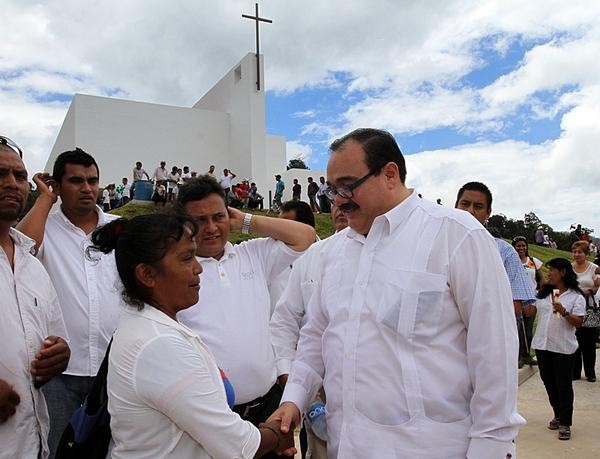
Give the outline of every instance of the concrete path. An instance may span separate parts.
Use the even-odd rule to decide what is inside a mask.
[[[596,459],[600,458],[600,382],[591,383],[584,379],[573,382],[575,394],[572,433],[571,441],[558,441],[556,431],[551,431],[546,428],[548,422],[553,416],[543,384],[537,371],[520,384],[518,397],[519,411],[527,420],[527,424],[521,429],[517,442],[517,452],[518,459]],[[520,371],[520,382],[524,379],[522,375],[532,372],[527,367]],[[600,376],[600,361],[597,361],[596,370],[597,376]]]

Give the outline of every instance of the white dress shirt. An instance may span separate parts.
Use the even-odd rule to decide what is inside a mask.
[[[168,458],[188,459],[219,458],[253,458],[260,444],[260,432],[251,423],[244,421],[229,409],[222,378],[211,351],[194,332],[147,304],[142,311],[129,307],[124,310],[115,334],[109,357],[108,386],[108,407],[111,418],[111,428],[114,445],[110,456],[115,459]]]
[[[531,346],[535,349],[544,350],[569,355],[574,353],[578,349],[578,344],[575,333],[577,328],[567,322],[565,318],[559,315],[553,314],[552,295],[548,295],[547,297],[536,301],[538,320],[534,337]],[[558,300],[571,315],[584,317],[586,312],[586,305],[585,298],[579,293],[573,290],[569,289],[559,296]]]
[[[86,256],[86,249],[92,244],[89,236],[81,229],[72,224],[59,207],[58,211],[49,215],[46,223],[43,243],[38,254],[39,259],[47,270],[57,292],[70,340],[71,358],[65,374],[79,376],[95,376],[103,359],[110,339],[116,327],[121,310],[121,285],[115,265],[114,252],[107,255],[97,252],[91,252],[92,260]],[[119,216],[106,214],[98,207],[98,227],[103,225]]]
[[[282,401],[292,401],[303,411],[323,380],[327,399],[328,455],[345,459],[373,457],[388,459],[403,457],[436,458],[505,459],[508,453],[515,457],[514,439],[524,420],[516,411],[518,342],[509,283],[494,240],[482,226],[467,213],[437,205],[421,199],[413,192],[411,196],[384,215],[376,218],[366,238],[347,228],[329,242],[319,256],[323,274],[308,305],[307,322],[301,331],[297,351]]]
[[[41,390],[35,388],[30,369],[36,353],[43,347],[43,340],[52,335],[68,339],[56,294],[49,277],[40,262],[31,255],[35,242],[16,230],[10,229],[10,235],[14,243],[14,272],[4,251],[0,249],[0,309],[1,313],[0,326],[0,334],[2,341],[0,348],[0,378],[11,385],[20,398],[20,403],[16,408],[16,413],[0,426],[0,458],[6,459],[23,458],[46,458],[49,453],[47,443],[49,420],[45,400]]]
[[[154,172],[152,178],[157,180],[158,181],[166,181],[168,177],[168,172],[166,168],[158,167],[157,167]]]
[[[273,347],[275,352],[278,375],[289,374],[291,366],[296,350],[301,328],[306,321],[305,310],[320,280],[322,274],[320,253],[336,235],[329,238],[315,243],[299,258],[294,262],[285,287],[277,302],[271,318],[270,327],[272,337]]]
[[[268,238],[260,238],[233,245],[227,242],[224,254],[220,260],[212,258],[198,258],[202,266],[200,299],[196,305],[178,313],[178,319],[201,336],[215,356],[219,367],[224,370],[233,386],[236,394],[236,404],[246,403],[266,394],[276,381],[276,366],[269,328],[270,312],[270,299],[267,284],[269,279],[292,263],[301,253],[288,248],[283,242]]]
[[[232,176],[230,175],[226,175],[228,176],[223,175],[219,180],[220,187],[224,189],[231,188],[232,184]]]

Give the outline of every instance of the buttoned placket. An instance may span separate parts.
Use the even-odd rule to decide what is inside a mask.
[[[16,279],[20,277],[23,263],[25,263],[25,254],[15,241],[14,246],[14,271],[10,269],[10,264],[4,251],[1,252],[5,262],[2,263],[8,271],[13,284],[18,311],[25,338],[27,358],[27,370],[29,373],[29,367],[35,356],[36,349],[38,345],[36,338],[35,331],[33,327],[28,314],[24,313],[23,304],[28,299],[26,293],[17,284]],[[32,403],[32,407],[36,421],[39,441],[42,445],[42,440],[39,436],[42,429],[36,402],[37,398],[36,390],[33,384],[33,375],[31,375],[31,379],[28,385]],[[34,295],[34,307],[38,308],[39,304],[37,299]]]
[[[99,312],[99,301],[98,280],[96,274],[96,265],[101,262],[101,256],[98,252],[97,257],[93,256],[91,260],[87,258],[87,249],[93,245],[89,236],[80,228],[74,225],[63,213],[62,220],[67,230],[73,232],[78,239],[81,249],[81,253],[86,280],[88,293],[88,339],[89,359],[87,373],[92,374],[92,368],[98,368],[105,355],[99,355],[99,325],[100,321]],[[100,214],[98,214],[98,226],[106,223],[101,221]]]
[[[354,376],[356,372],[356,351],[358,343],[360,324],[360,317],[363,309],[366,305],[366,294],[371,270],[376,249],[382,237],[383,225],[374,223],[367,237],[356,234],[349,243],[356,243],[361,244],[358,271],[353,288],[348,320],[349,328],[347,338],[344,342],[344,356],[342,389],[343,387],[342,408],[342,413],[350,413],[356,409],[356,397]]]

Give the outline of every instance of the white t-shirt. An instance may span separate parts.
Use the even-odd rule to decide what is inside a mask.
[[[291,264],[301,253],[288,248],[283,242],[268,238],[260,238],[233,245],[227,242],[224,255],[219,259],[198,257],[202,267],[200,299],[196,305],[179,313],[177,319],[200,335],[214,354],[220,368],[224,370],[236,392],[236,404],[242,404],[266,394],[276,381],[277,375],[274,355],[269,328],[270,312],[270,298],[267,286],[268,280]]]
[[[596,264],[589,262],[588,263],[586,270],[580,273],[575,271],[579,283],[579,287],[585,292],[589,290],[594,288],[594,279],[596,276],[595,272],[598,267]]]
[[[111,432],[115,445],[111,453],[112,459],[155,458],[253,458],[260,444],[260,433],[250,422],[244,421],[229,409],[222,378],[212,353],[197,334],[151,306],[146,305],[142,311],[129,307],[124,310],[114,337],[109,359],[108,384],[108,407],[111,418]]]
[[[534,257],[528,257],[527,261],[523,265],[526,272],[531,283],[533,291],[537,291],[537,283],[535,278],[536,270],[540,269],[543,265],[543,262],[538,259]]]
[[[231,188],[232,184],[232,178],[231,174],[227,175],[228,176],[223,175],[219,180],[219,182],[222,188],[224,189]]]
[[[110,202],[110,194],[108,190],[109,189],[104,189],[102,195],[103,196],[102,201],[103,204],[109,204]]]
[[[545,299],[537,299],[536,303],[538,320],[535,335],[532,341],[532,348],[570,355],[574,353],[578,347],[578,343],[575,335],[576,327],[567,322],[565,318],[553,314],[552,295],[548,295]],[[569,289],[559,296],[559,301],[571,315],[578,316],[585,316],[585,298],[578,292]]]

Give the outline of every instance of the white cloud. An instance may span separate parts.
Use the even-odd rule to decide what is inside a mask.
[[[305,164],[310,165],[313,153],[311,145],[303,144],[297,141],[286,141],[287,156],[286,160],[288,161],[292,159],[299,159],[304,160]]]
[[[319,119],[320,110],[309,108],[294,114],[309,121],[295,141],[288,142],[289,157],[300,155],[315,162],[321,155],[312,151],[304,136],[326,141],[354,127],[367,125],[386,128],[396,133],[421,133],[445,127],[486,138],[486,134],[502,131],[521,107],[527,107],[538,118],[561,117],[561,138],[538,146],[509,140],[496,144],[489,142],[460,146],[449,151],[427,152],[409,157],[422,186],[443,191],[447,203],[460,179],[476,174],[497,188],[498,207],[510,209],[513,202],[540,209],[558,222],[591,217],[600,231],[600,220],[584,199],[598,197],[592,184],[598,140],[600,64],[600,2],[593,0],[569,2],[562,0],[503,1],[455,0],[442,1],[376,0],[314,2],[267,0],[260,2],[261,15],[272,18],[273,24],[260,25],[267,87],[284,95],[300,88],[335,88],[344,91],[350,108],[326,121]],[[0,43],[0,125],[3,133],[12,137],[25,147],[30,169],[42,168],[67,109],[66,102],[43,102],[45,93],[119,94],[133,99],[179,105],[191,105],[246,52],[254,51],[254,23],[241,19],[241,13],[254,13],[254,0],[219,2],[204,0],[134,0],[122,1],[62,0],[56,3],[28,0],[3,0],[2,39]],[[486,65],[485,55],[491,51],[504,58],[516,42],[528,49],[517,68],[498,69],[501,76],[482,89],[466,84],[462,78]],[[443,174],[440,164],[455,171],[455,178]],[[536,193],[524,186],[534,180]],[[549,103],[544,93],[557,95]]]

